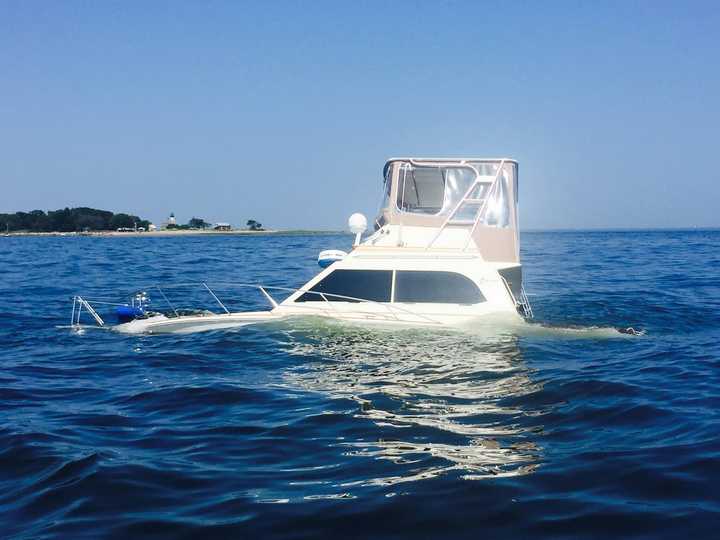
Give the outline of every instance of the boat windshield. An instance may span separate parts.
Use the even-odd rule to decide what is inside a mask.
[[[396,206],[402,212],[417,214],[447,216],[451,214],[454,222],[474,222],[480,211],[480,223],[488,226],[505,227],[509,225],[509,208],[507,178],[504,170],[497,174],[498,163],[476,163],[472,165],[426,166],[407,163],[401,163],[399,173]]]

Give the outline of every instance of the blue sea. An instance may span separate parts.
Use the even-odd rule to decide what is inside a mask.
[[[71,294],[110,298],[156,283],[220,283],[215,292],[232,308],[259,308],[265,300],[256,291],[227,288],[222,283],[239,282],[298,287],[318,271],[315,259],[320,249],[350,247],[348,235],[228,236],[155,238],[0,237],[0,538],[718,538],[720,534],[720,231],[530,232],[521,235],[525,281],[537,318],[525,328],[464,332],[411,329],[391,331],[307,320],[188,335],[128,336],[104,330],[69,330]],[[173,289],[167,300],[182,307],[214,300]],[[620,336],[612,328],[630,326],[645,331],[643,336]]]

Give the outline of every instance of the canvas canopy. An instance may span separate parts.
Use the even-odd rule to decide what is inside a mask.
[[[433,228],[466,227],[474,242],[486,260],[509,261],[519,261],[519,254],[517,205],[518,199],[517,161],[507,159],[440,159],[394,158],[387,162],[384,169],[384,182],[383,197],[375,224],[376,230],[386,224]]]

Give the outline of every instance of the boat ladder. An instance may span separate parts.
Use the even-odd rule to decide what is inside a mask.
[[[521,288],[519,298],[515,298],[516,306],[521,309],[525,317],[530,319],[534,318],[534,314],[530,303],[523,285]]]
[[[534,318],[534,314],[529,300],[523,285],[522,284],[517,297],[513,292],[511,287],[505,277],[501,275],[501,279],[504,284],[509,295],[514,304],[516,309],[520,312],[523,317],[530,319]]]
[[[455,225],[464,226],[472,225],[463,249],[465,252],[472,241],[472,236],[480,222],[484,217],[487,210],[489,200],[494,196],[499,184],[499,179],[506,161],[502,159],[491,182],[486,177],[480,176],[475,168],[471,167],[475,174],[475,179],[459,201],[448,215],[444,222],[430,242],[426,245],[425,250],[430,249],[440,236],[446,227]]]

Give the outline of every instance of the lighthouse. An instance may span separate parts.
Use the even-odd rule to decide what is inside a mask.
[[[169,226],[175,226],[177,225],[175,216],[173,212],[172,211],[168,219],[167,224]]]

